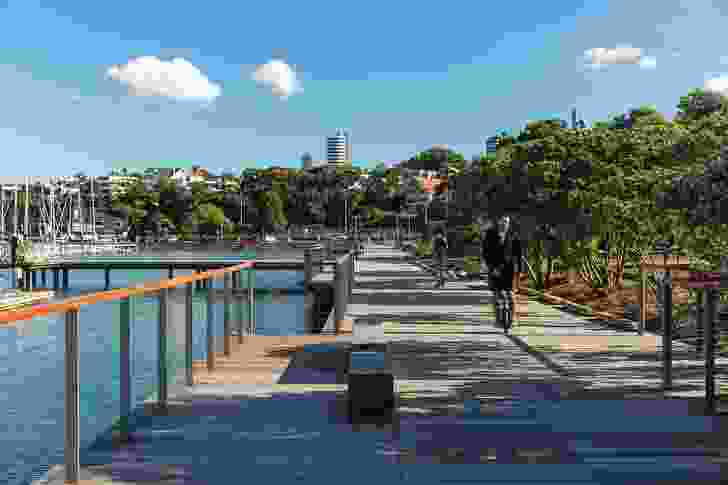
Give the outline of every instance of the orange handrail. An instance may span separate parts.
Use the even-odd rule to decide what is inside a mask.
[[[179,276],[150,283],[145,283],[129,288],[109,290],[67,299],[61,302],[37,305],[25,309],[0,311],[0,324],[32,319],[33,317],[74,310],[78,311],[81,306],[93,304],[104,301],[112,301],[142,294],[151,293],[164,288],[170,288],[198,281],[215,278],[226,273],[237,272],[241,270],[254,268],[255,264],[252,260],[237,265],[215,270],[210,270],[196,274],[184,276]]]

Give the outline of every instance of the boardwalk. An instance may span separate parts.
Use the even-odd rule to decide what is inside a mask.
[[[235,348],[234,355],[210,375],[196,364],[196,386],[174,396],[168,411],[137,411],[131,443],[120,447],[104,436],[82,456],[86,477],[114,477],[114,483],[325,483],[345,481],[349,483],[654,483],[669,482],[719,483],[728,445],[725,418],[700,416],[701,399],[686,397],[669,399],[655,386],[659,373],[659,341],[653,336],[638,337],[521,297],[519,320],[509,337],[494,325],[489,291],[453,288],[435,291],[432,277],[407,261],[401,252],[382,246],[371,246],[360,263],[347,318],[354,320],[354,335],[249,341]],[[390,341],[398,402],[394,421],[373,429],[350,424],[346,417],[343,366],[346,344],[361,339]],[[679,393],[701,392],[688,350],[676,347],[674,380]],[[420,467],[424,463],[456,463],[473,465],[460,467]]]

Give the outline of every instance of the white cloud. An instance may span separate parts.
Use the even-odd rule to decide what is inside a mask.
[[[128,86],[131,94],[139,96],[162,96],[177,99],[183,99],[198,100],[210,102],[221,95],[221,87],[209,81],[207,77],[196,67],[186,60],[181,58],[175,58],[170,61],[164,61],[152,56],[144,56],[130,60],[126,65],[115,65],[106,70],[109,77]]]
[[[252,74],[252,79],[259,84],[271,89],[273,95],[280,97],[282,99],[286,99],[291,95],[303,92],[303,88],[297,78],[295,73],[288,64],[280,60],[274,59],[265,64],[258,66]]]
[[[652,68],[656,67],[656,59],[653,57],[644,56],[641,48],[626,45],[613,48],[594,48],[585,51],[584,56],[588,66],[597,69],[604,66],[613,65],[638,65],[644,68]]]
[[[656,59],[653,57],[643,57],[640,61],[639,63],[640,67],[647,69],[652,69],[656,67]]]
[[[728,75],[723,75],[718,77],[710,79],[705,82],[705,90],[714,92],[722,94],[728,96]]]

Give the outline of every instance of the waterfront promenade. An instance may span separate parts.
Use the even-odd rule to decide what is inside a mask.
[[[664,482],[719,483],[728,451],[725,417],[702,415],[700,364],[688,348],[675,344],[673,391],[660,390],[660,338],[627,333],[523,297],[517,298],[518,316],[511,336],[494,325],[490,292],[456,284],[434,290],[434,278],[393,247],[369,245],[358,263],[356,281],[345,316],[353,321],[353,334],[284,338],[246,337],[226,362],[220,353],[216,370],[209,373],[196,364],[195,386],[170,395],[168,409],[160,410],[151,402],[135,412],[130,443],[120,445],[106,435],[82,455],[82,477],[119,483],[224,483],[241,480],[270,483],[373,483],[660,483]],[[391,421],[368,425],[352,424],[346,417],[345,351],[352,342],[389,341],[398,407]],[[436,463],[462,464],[458,467],[421,467]],[[62,475],[59,467],[50,472],[51,483]],[[719,374],[725,373],[726,362],[718,360]]]

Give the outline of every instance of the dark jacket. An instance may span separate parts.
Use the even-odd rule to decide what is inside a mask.
[[[448,246],[448,242],[445,236],[441,237],[435,237],[433,241],[433,254],[438,260],[442,260],[446,257]]]
[[[487,265],[491,273],[493,269],[499,269],[500,276],[489,276],[490,285],[492,289],[508,290],[512,289],[513,278],[514,272],[522,272],[522,245],[520,240],[516,234],[510,228],[506,235],[502,243],[495,227],[486,231],[483,239],[482,250],[482,254],[483,260]]]

